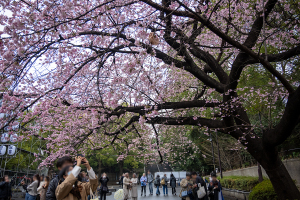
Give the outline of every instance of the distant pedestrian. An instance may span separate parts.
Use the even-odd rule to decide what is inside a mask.
[[[10,180],[9,182],[9,177],[6,175],[5,175],[3,180],[0,183],[0,200],[10,200],[12,196],[11,185]]]
[[[159,189],[161,180],[159,175],[157,175],[154,182],[154,186],[157,188],[156,193],[157,196],[161,195],[160,194],[160,190]]]
[[[121,186],[123,189],[123,184],[125,175],[124,172],[121,177]]]
[[[40,200],[46,200],[46,193],[50,182],[50,178],[47,176],[45,177],[44,178],[42,183],[41,181],[41,183],[37,190],[40,195]]]
[[[131,190],[131,194],[132,200],[137,200],[138,198],[138,190],[137,192],[138,186],[138,179],[136,174],[134,173],[131,179],[132,184],[131,182],[132,187]]]
[[[152,175],[150,171],[148,171],[147,178],[147,179],[149,186],[150,195],[153,195],[153,184],[154,178],[153,173]]]
[[[129,174],[127,173],[125,173],[125,175],[123,179],[123,188],[124,196],[124,200],[128,200],[129,198],[129,192],[131,188],[131,181],[129,177]]]
[[[172,195],[176,195],[176,179],[174,175],[172,174],[171,173],[170,180],[170,186],[172,189]]]
[[[163,190],[164,196],[168,196],[168,186],[167,188],[168,184],[169,179],[168,179],[166,174],[164,174],[164,176],[162,178],[161,183],[163,187]]]
[[[140,178],[141,186],[141,197],[143,194],[143,190],[144,192],[144,196],[146,196],[146,192],[147,178],[145,173],[142,174],[144,175]]]
[[[28,187],[26,188],[28,193],[26,193],[25,198],[25,200],[36,200],[37,196],[37,189],[40,183],[40,176],[37,174],[36,173],[33,177],[33,181],[30,185],[26,186]],[[25,183],[23,182],[20,184],[25,185]]]
[[[109,191],[108,190],[108,186],[107,186],[109,179],[106,174],[107,173],[103,173],[101,177],[100,178],[99,182],[101,183],[100,190],[100,200],[106,200],[106,195]]]
[[[209,197],[210,195],[210,200],[223,200],[222,192],[222,188],[221,183],[217,180],[216,175],[217,174],[213,174],[211,175],[212,179],[212,180],[209,185],[208,190],[211,191]]]

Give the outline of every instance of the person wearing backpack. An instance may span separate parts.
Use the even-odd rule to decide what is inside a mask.
[[[196,172],[192,172],[192,178],[195,184],[194,183],[193,189],[194,187],[196,199],[201,200],[208,200],[207,191],[206,184],[204,180],[203,181],[202,177],[198,176]],[[203,188],[204,186],[205,194],[206,195],[202,194],[200,195],[204,197],[199,198],[198,194],[199,190],[203,190],[202,186]],[[200,186],[202,187],[199,187]]]
[[[160,194],[160,189],[159,191],[160,184],[160,180],[161,182],[160,177],[158,174],[156,178],[155,177],[154,186],[158,189],[156,191],[156,195],[159,196]]]
[[[161,181],[161,185],[163,186],[163,190],[164,196],[168,196],[168,191],[167,184],[169,180],[168,179],[166,174],[165,173]]]

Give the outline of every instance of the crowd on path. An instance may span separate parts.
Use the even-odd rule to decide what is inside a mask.
[[[138,188],[137,186],[140,182],[141,186],[141,196],[146,196],[146,187],[148,184],[150,194],[148,195],[153,195],[153,184],[156,189],[156,197],[161,195],[160,188],[162,187],[164,196],[168,196],[168,185],[169,183],[172,190],[172,195],[176,196],[176,190],[177,182],[175,177],[172,173],[169,179],[165,173],[163,177],[161,177],[158,175],[154,178],[153,174],[149,170],[146,176],[145,172],[138,182],[137,174],[133,174],[132,178],[129,177],[129,173],[124,173],[120,179],[120,183],[123,189],[124,195],[124,200],[128,200],[132,198],[132,200],[137,200],[138,196]],[[180,181],[181,191],[180,189],[179,197],[183,200],[224,200],[222,193],[222,188],[221,184],[217,178],[215,173],[210,174],[210,183],[204,177],[204,179],[195,172],[191,173],[186,173],[186,178]]]
[[[56,166],[59,171],[58,175],[51,180],[48,176],[39,176],[37,173],[27,184],[24,180],[20,182],[26,192],[25,200],[93,200],[94,193],[98,188],[98,192],[100,195],[100,200],[106,200],[106,196],[109,191],[108,185],[109,179],[104,172],[99,179],[100,187],[98,187],[98,178],[96,176],[87,159],[82,156],[77,156],[75,159],[75,166],[72,157],[66,156],[58,159]],[[120,179],[120,183],[123,189],[124,200],[138,200],[138,185],[141,184],[141,196],[147,196],[147,184],[148,186],[150,195],[154,194],[153,188],[156,188],[155,196],[160,196],[161,192],[160,189],[162,186],[163,194],[164,196],[168,196],[168,184],[172,189],[172,195],[177,196],[176,188],[177,184],[176,178],[172,173],[168,179],[166,173],[162,178],[158,175],[155,177],[149,170],[146,176],[145,172],[140,178],[134,173],[130,179],[129,173],[125,173]],[[210,182],[200,176],[195,172],[190,173],[186,173],[186,178],[182,179],[179,184],[181,188],[178,196],[183,200],[224,200],[222,193],[222,187],[215,174],[211,174]],[[4,176],[3,180],[0,183],[0,200],[11,200],[12,195],[11,184],[8,176]],[[80,170],[83,164],[87,169],[87,173]]]
[[[59,159],[58,160],[56,165],[59,171],[58,175],[51,180],[48,176],[39,176],[38,174],[34,175],[32,179],[29,179],[29,185],[24,181],[21,182],[24,190],[26,191],[25,200],[89,200],[90,196],[95,192],[98,186],[98,179],[95,174],[93,170],[90,166],[88,160],[84,157],[78,155],[75,159],[75,167],[72,157],[66,156]],[[85,172],[81,172],[81,166],[83,165],[87,168],[88,178]],[[101,177],[100,182],[104,183],[105,177]],[[4,198],[4,200],[9,200],[9,198]]]

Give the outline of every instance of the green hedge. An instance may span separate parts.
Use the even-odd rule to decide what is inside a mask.
[[[238,176],[229,176],[225,177],[221,178],[223,179],[219,179],[222,185],[222,187],[226,188],[239,190],[248,191],[252,190],[259,182],[258,179],[258,177]]]
[[[270,180],[268,179],[267,179],[255,186],[252,190],[249,196],[249,200],[268,200],[272,199],[273,200],[277,200],[278,198],[274,189],[272,185]]]

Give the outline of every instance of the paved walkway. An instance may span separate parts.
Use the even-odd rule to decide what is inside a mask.
[[[139,193],[138,200],[172,200],[180,200],[182,199],[178,197],[178,195],[180,191],[180,187],[178,187],[176,188],[177,194],[177,196],[173,196],[172,193],[172,189],[170,188],[168,188],[168,192],[169,194],[168,196],[164,196],[163,194],[163,190],[164,189],[160,188],[161,195],[160,196],[156,196],[156,188],[154,188],[154,194],[150,196],[149,189],[147,186],[147,195],[146,197],[144,196],[141,197],[141,187],[139,187],[138,190],[138,195]],[[232,197],[228,197],[224,196],[224,200],[239,200],[236,198]],[[106,200],[114,200],[114,191],[111,196],[107,196]],[[117,190],[121,188],[117,187],[113,187],[117,189]],[[100,198],[98,199],[100,200]]]

